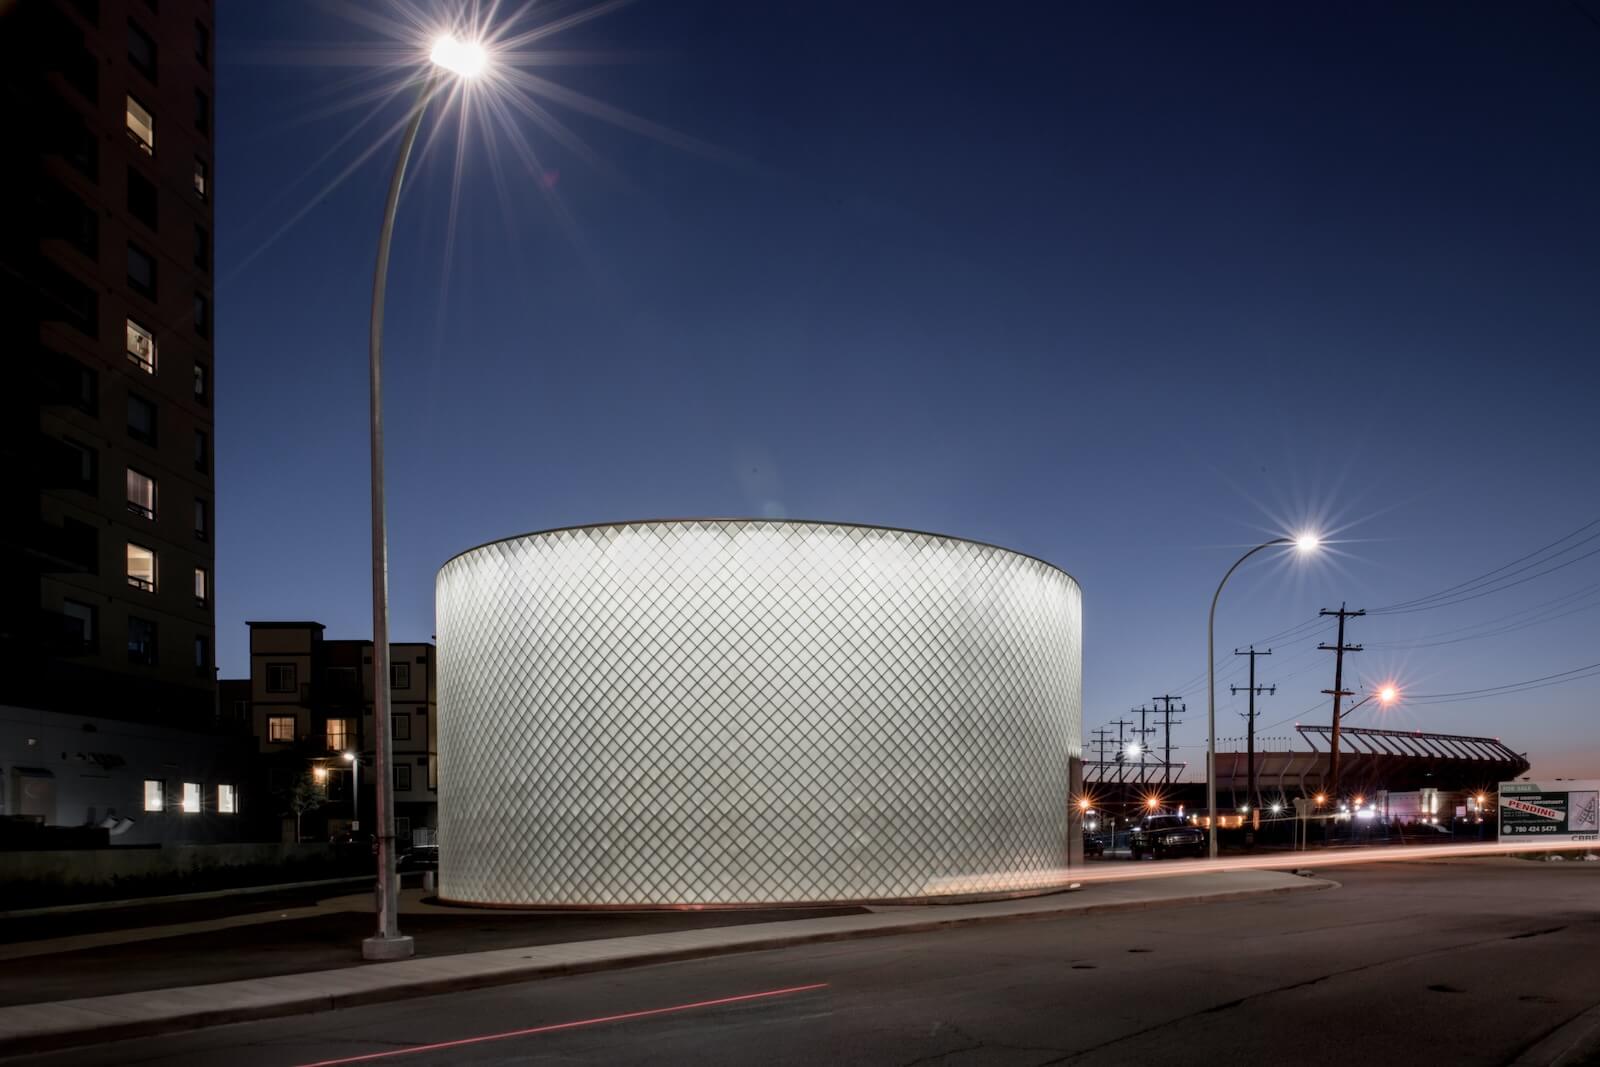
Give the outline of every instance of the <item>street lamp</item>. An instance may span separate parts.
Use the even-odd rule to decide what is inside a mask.
[[[359,761],[357,755],[353,752],[346,752],[342,754],[344,760],[351,765],[352,777],[352,831],[359,831]]]
[[[1316,550],[1320,544],[1320,538],[1313,534],[1305,533],[1293,538],[1285,537],[1276,538],[1251,549],[1238,559],[1224,575],[1213,596],[1208,623],[1208,741],[1207,764],[1207,808],[1209,817],[1208,840],[1209,857],[1214,860],[1218,852],[1215,755],[1216,751],[1214,623],[1217,604],[1224,586],[1239,566],[1256,553],[1268,548],[1280,545],[1294,545],[1299,552],[1306,553]]]
[[[387,545],[386,540],[381,375],[382,331],[387,272],[393,228],[405,170],[426,108],[440,84],[442,71],[468,80],[480,75],[488,64],[488,55],[480,44],[462,41],[449,34],[437,38],[430,52],[431,62],[403,134],[389,187],[380,233],[374,274],[369,341],[371,457],[371,513],[373,605],[373,671],[375,746],[374,761],[378,857],[378,921],[375,935],[363,941],[363,957],[372,961],[408,958],[414,954],[414,941],[397,930],[398,890],[394,849],[393,776],[391,772],[390,675],[387,605]]]

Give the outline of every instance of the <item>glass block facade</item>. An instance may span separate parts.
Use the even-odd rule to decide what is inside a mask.
[[[483,904],[666,906],[903,899],[1044,889],[1066,879],[1070,760],[1081,757],[1081,592],[1071,576],[1038,560],[982,543],[890,529],[804,522],[718,520],[653,522],[556,530],[491,543],[449,560],[438,576],[440,895]]]

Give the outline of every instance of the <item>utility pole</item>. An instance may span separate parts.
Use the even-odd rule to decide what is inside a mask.
[[[1351,691],[1344,689],[1342,683],[1342,662],[1344,653],[1363,651],[1363,645],[1347,645],[1344,640],[1346,619],[1364,616],[1365,610],[1348,611],[1342,602],[1338,611],[1323,609],[1318,614],[1322,616],[1336,616],[1338,620],[1337,638],[1334,646],[1323,643],[1317,647],[1321,650],[1335,651],[1336,663],[1334,689],[1321,691],[1333,697],[1328,794],[1331,803],[1337,803],[1339,782],[1341,711],[1342,697],[1352,695]]]
[[[1172,703],[1179,698],[1169,695],[1152,697],[1152,703],[1160,703],[1164,706],[1159,711],[1163,715],[1164,737],[1163,753],[1164,775],[1164,784],[1171,784],[1171,752],[1172,748],[1171,729],[1173,725],[1182,725],[1182,720],[1174,721],[1172,717],[1173,712]],[[1186,711],[1186,704],[1181,704],[1177,710],[1181,713]]]
[[[1142,786],[1146,782],[1147,775],[1146,756],[1150,748],[1147,739],[1155,730],[1147,725],[1148,717],[1154,709],[1142,707],[1135,709],[1130,709],[1130,713],[1135,713],[1141,715],[1139,729],[1130,731],[1139,738],[1139,782]]]
[[[1094,746],[1097,752],[1096,769],[1098,776],[1097,780],[1103,782],[1105,778],[1106,748],[1109,743],[1110,730],[1106,728],[1098,728],[1092,731],[1095,736]]]
[[[1258,656],[1272,654],[1270,649],[1264,652],[1258,652],[1252,647],[1246,652],[1235,651],[1235,655],[1246,655],[1250,656],[1249,669],[1249,683],[1247,689],[1249,696],[1249,703],[1247,737],[1247,801],[1252,807],[1252,811],[1259,811],[1260,799],[1257,790],[1257,778],[1255,762],[1255,723],[1256,719],[1255,700],[1259,693],[1275,694],[1275,685],[1270,687],[1256,686],[1256,660]],[[1232,686],[1229,691],[1235,695],[1240,691],[1240,687]]]
[[[1117,780],[1119,784],[1123,782],[1126,770],[1126,752],[1124,734],[1124,728],[1133,726],[1132,721],[1118,720],[1109,724],[1117,727],[1118,736],[1115,760],[1118,764]]]

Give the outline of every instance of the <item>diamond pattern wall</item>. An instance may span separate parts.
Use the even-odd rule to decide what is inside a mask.
[[[1064,880],[1068,845],[1069,759],[1081,756],[1081,595],[1075,580],[1053,566],[1000,548],[927,534],[857,526],[752,520],[655,522],[558,530],[491,543],[448,561],[438,576],[440,889],[449,900],[496,904],[679,905],[898,899],[1043,888]]]

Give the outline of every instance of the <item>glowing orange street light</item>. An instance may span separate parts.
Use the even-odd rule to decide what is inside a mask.
[[[1326,802],[1326,794],[1320,792],[1314,796],[1314,803],[1319,806]]]
[[[1151,796],[1146,799],[1146,806],[1148,809],[1153,811],[1159,808],[1160,804],[1159,797]]]

